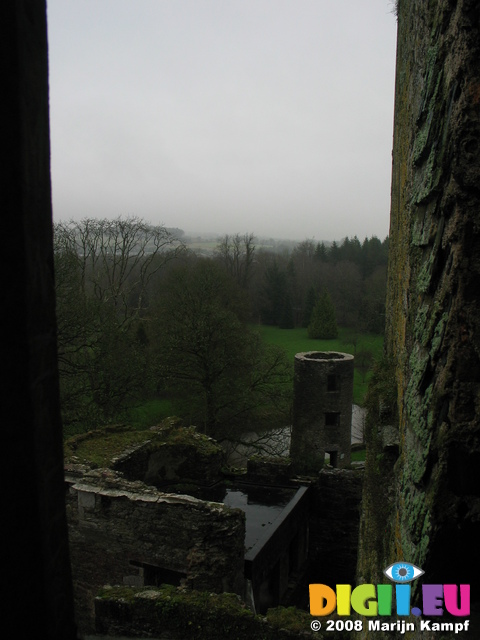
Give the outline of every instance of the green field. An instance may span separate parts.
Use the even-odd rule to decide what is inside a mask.
[[[167,417],[172,416],[174,412],[171,401],[167,399],[152,399],[145,402],[136,407],[130,409],[128,413],[128,420],[132,427],[139,429],[145,429],[160,422]]]
[[[339,328],[339,338],[332,340],[324,340],[312,339],[307,336],[307,330],[302,328],[292,329],[281,329],[271,326],[255,325],[255,329],[266,343],[273,344],[283,348],[292,364],[292,372],[295,353],[309,351],[337,351],[349,353],[357,356],[356,364],[361,364],[361,353],[371,353],[373,360],[381,359],[383,348],[383,336],[368,334],[355,333],[347,329]],[[164,398],[156,398],[142,403],[130,409],[127,416],[119,416],[119,421],[127,419],[130,425],[137,429],[145,429],[152,425],[159,423],[168,416],[175,415],[174,401]],[[354,381],[354,404],[363,405],[369,377],[368,358],[363,367],[355,368]],[[73,433],[66,433],[66,435],[73,435]]]
[[[335,351],[347,353],[356,356],[354,382],[354,404],[363,405],[370,374],[369,368],[374,361],[381,359],[383,351],[383,336],[379,335],[355,332],[350,329],[339,328],[339,338],[330,340],[309,339],[306,328],[284,329],[271,326],[257,325],[255,328],[265,342],[282,347],[293,364],[295,354],[308,351]],[[367,355],[371,353],[371,358]]]

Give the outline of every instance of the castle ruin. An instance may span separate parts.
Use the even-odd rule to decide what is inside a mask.
[[[327,453],[331,467],[344,468],[350,466],[354,362],[354,356],[345,353],[312,351],[296,354],[294,364],[294,413],[290,453],[296,472],[317,471],[322,468]]]
[[[358,580],[375,583],[386,564],[403,556],[425,569],[429,582],[470,582],[479,568],[479,430],[480,346],[478,281],[480,269],[479,204],[480,8],[473,0],[448,1],[400,0],[398,6],[398,45],[388,300],[387,351],[395,399],[389,408],[399,435],[398,457],[377,477],[374,463],[366,465],[372,481],[365,485],[363,500],[368,513],[362,522]],[[65,506],[62,445],[56,360],[52,233],[49,163],[48,88],[46,9],[43,0],[1,3],[2,76],[5,81],[5,138],[2,148],[5,177],[3,220],[5,237],[15,240],[4,244],[3,299],[13,302],[4,317],[4,360],[11,368],[3,384],[3,472],[10,482],[5,508],[8,588],[4,600],[4,628],[19,629],[24,637],[43,635],[53,640],[76,640]],[[421,640],[431,640],[438,634],[425,631]],[[390,398],[386,383],[380,399]]]

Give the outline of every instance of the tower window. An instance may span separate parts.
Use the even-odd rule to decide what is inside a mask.
[[[332,452],[328,452],[330,456],[330,464],[333,468],[337,468],[338,464],[338,452],[336,451],[330,451]]]
[[[329,374],[327,378],[327,391],[329,392],[333,392],[338,390],[338,383],[337,376],[333,374]]]
[[[340,423],[340,413],[336,412],[328,412],[330,413],[325,413],[325,426],[333,426],[338,427]]]

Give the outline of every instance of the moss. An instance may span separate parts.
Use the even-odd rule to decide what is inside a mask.
[[[255,615],[245,606],[237,595],[225,593],[221,594],[188,590],[162,584],[159,588],[149,587],[140,588],[108,587],[101,590],[96,597],[97,630],[106,633],[115,632],[116,635],[125,635],[134,630],[136,636],[146,630],[152,635],[168,632],[171,636],[185,640],[223,640],[228,637],[240,640],[247,640],[253,637],[263,640],[273,640],[279,638],[298,638],[299,633],[308,637],[313,635],[310,630],[311,615],[291,607],[287,609],[281,607],[268,611],[266,619],[261,616]]]
[[[426,327],[428,327],[432,312],[431,305],[425,302],[421,304],[417,311],[414,326],[414,335],[419,342],[422,346],[426,347],[428,343],[428,337]]]
[[[84,464],[88,464],[93,467],[106,467],[110,466],[112,459],[130,447],[137,445],[152,438],[152,432],[131,430],[127,427],[123,426],[117,431],[107,428],[73,437],[64,442],[64,456],[65,462],[76,462]]]
[[[96,597],[100,599],[107,600],[113,599],[124,602],[133,603],[135,596],[139,591],[131,587],[122,587],[118,586],[114,587],[106,586],[97,593]]]
[[[430,117],[419,131],[415,139],[413,153],[413,163],[418,164],[423,157],[426,149],[430,131],[431,119]]]
[[[418,491],[409,484],[405,484],[403,489],[404,501],[403,520],[407,525],[412,540],[415,544],[420,541],[423,528],[424,521],[427,511],[424,493]]]
[[[392,415],[396,414],[397,394],[395,376],[395,364],[392,358],[385,357],[375,363],[369,384],[366,402],[367,409],[371,416],[378,412],[378,406],[379,402],[386,406]]]
[[[412,350],[409,362],[410,368],[410,378],[408,383],[404,401],[408,420],[408,428],[418,437],[421,446],[425,451],[430,444],[431,436],[427,422],[428,408],[432,393],[432,389],[431,385],[425,385],[425,381],[428,375],[430,363],[430,353],[417,344],[416,347]]]
[[[437,323],[434,330],[434,334],[432,340],[431,339],[430,357],[433,358],[439,350],[442,343],[449,315],[448,312],[444,312]]]
[[[452,490],[464,461],[452,459],[452,442],[466,442],[464,426],[475,427],[475,385],[478,381],[477,353],[470,361],[478,315],[471,292],[478,264],[476,246],[478,192],[470,191],[467,176],[478,158],[466,156],[464,145],[476,125],[471,101],[464,93],[470,83],[477,87],[478,33],[473,38],[474,19],[467,7],[449,2],[416,3],[406,0],[400,4],[398,46],[387,309],[386,352],[394,358],[398,389],[399,459],[388,475],[380,476],[384,462],[379,458],[378,425],[373,421],[367,456],[361,555],[363,563],[386,559],[384,554],[390,552],[394,559],[406,559],[429,571],[442,565],[447,539],[464,540],[455,549],[468,545],[463,511],[458,511],[460,499]],[[465,563],[463,552],[459,550],[455,563],[451,552],[448,559],[452,577],[457,567]],[[380,503],[382,495],[393,502],[391,510]],[[391,542],[382,541],[382,535],[392,537]],[[375,482],[386,485],[384,490],[375,486]],[[387,517],[382,527],[381,514]]]
[[[417,564],[420,566],[424,565],[426,559],[430,541],[430,536],[432,528],[431,521],[431,515],[429,510],[425,514],[421,535],[419,543],[417,547]]]
[[[172,428],[159,432],[158,436],[159,442],[169,445],[176,446],[176,445],[193,446],[203,455],[217,455],[221,449],[217,443],[211,438],[198,432],[193,425],[188,427],[178,427]]]
[[[426,293],[428,290],[431,283],[432,276],[435,260],[435,256],[433,251],[429,253],[428,257],[421,267],[417,275],[416,286],[418,293]]]
[[[111,466],[113,459],[123,453],[130,448],[143,443],[148,443],[148,450],[151,452],[162,446],[186,446],[194,449],[202,456],[216,456],[222,453],[220,446],[209,437],[197,432],[194,426],[185,427],[179,426],[174,419],[169,418],[154,430],[139,431],[126,425],[122,425],[115,427],[108,427],[69,438],[64,444],[64,458],[66,462],[75,462],[89,465],[93,467],[107,467]]]
[[[274,628],[281,629],[286,629],[295,632],[302,632],[309,629],[312,618],[311,615],[294,607],[278,607],[268,610],[266,616],[267,620]]]
[[[411,512],[408,518],[403,517],[403,521],[401,527],[401,546],[403,556],[413,563],[420,567],[424,566],[427,557],[430,542],[431,522],[430,512],[425,510],[424,505],[418,507],[418,513]],[[413,525],[417,531],[419,527],[421,532],[416,541],[412,540],[410,526]],[[421,520],[417,522],[416,518],[421,516]]]
[[[179,588],[163,583],[160,587],[145,587],[141,588],[131,587],[105,587],[97,594],[97,598],[123,602],[133,605],[144,599],[149,599],[159,611],[167,614],[172,613],[176,610],[186,608],[190,610],[190,619],[200,614],[204,618],[214,618],[222,614],[226,614],[248,618],[254,618],[253,613],[245,607],[238,595],[226,593],[217,594],[213,593]]]
[[[386,424],[395,427],[397,423],[397,387],[395,379],[395,364],[393,359],[385,357],[375,365],[372,377],[370,381],[366,401],[367,412],[366,425],[366,462],[364,476],[363,502],[361,520],[361,543],[359,551],[358,574],[361,581],[374,583],[380,578],[381,568],[386,565],[384,560],[391,557],[390,547],[395,539],[394,530],[394,503],[392,499],[392,489],[394,485],[394,475],[393,470],[396,459],[395,453],[383,449],[382,427]]]

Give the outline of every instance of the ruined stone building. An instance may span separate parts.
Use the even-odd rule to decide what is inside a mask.
[[[222,473],[223,450],[214,440],[197,432],[194,427],[183,427],[176,418],[141,433],[119,426],[69,439],[66,444],[67,509],[77,621],[81,632],[92,633],[101,621],[96,596],[104,584],[144,587],[169,584],[199,591],[237,594],[250,610],[264,615],[271,607],[297,605],[308,608],[308,579],[321,579],[334,585],[337,578],[353,583],[355,572],[362,471],[321,472],[326,452],[330,454],[331,469],[350,465],[351,420],[353,395],[353,356],[334,352],[312,352],[296,355],[295,420],[292,431],[293,443],[299,442],[292,458],[275,461],[264,457],[249,459],[247,473]],[[100,466],[91,463],[87,453],[92,447],[99,451],[108,452]],[[128,433],[136,442],[126,449],[121,436]],[[308,477],[295,475],[301,468],[310,473]],[[315,454],[308,465],[304,464],[312,450]],[[335,524],[331,533],[324,522]],[[120,449],[112,453],[116,441]]]
[[[113,458],[106,467],[94,469],[84,464],[66,463],[67,504],[77,617],[81,629],[89,633],[95,630],[94,596],[104,584],[138,587],[159,586],[165,583],[199,591],[237,594],[254,612],[265,613],[268,608],[286,601],[288,588],[294,588],[297,580],[293,574],[304,572],[308,548],[308,487],[290,484],[287,475],[258,461],[253,464],[250,473],[228,479],[221,473],[222,449],[211,439],[197,432],[192,427],[184,428],[167,420],[165,424],[145,432],[142,441]],[[113,428],[72,439],[74,450],[71,459],[77,460],[86,441],[100,447],[117,433]]]
[[[479,605],[478,589],[480,516],[479,471],[480,308],[478,290],[480,263],[479,213],[480,197],[480,4],[475,0],[399,0],[388,299],[387,310],[386,358],[370,394],[369,443],[365,478],[357,580],[376,583],[387,564],[402,558],[421,566],[430,583],[472,583],[472,610]],[[2,279],[4,364],[6,371],[2,385],[3,465],[6,493],[3,520],[7,535],[4,556],[8,588],[4,600],[4,628],[18,630],[21,636],[68,640],[76,637],[67,531],[55,335],[48,120],[48,75],[45,3],[39,0],[1,2],[0,17],[4,103],[2,218],[4,235]],[[79,500],[86,516],[89,509],[114,507],[117,499],[102,488],[98,496],[88,492]],[[149,510],[148,499],[141,498],[138,508]],[[433,640],[436,634],[424,631],[422,640]]]

